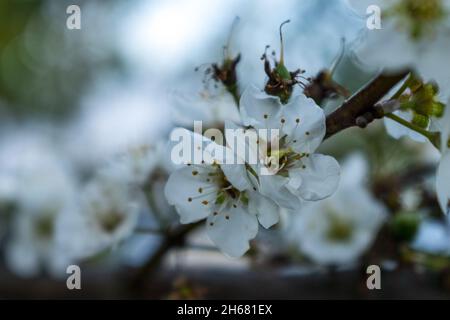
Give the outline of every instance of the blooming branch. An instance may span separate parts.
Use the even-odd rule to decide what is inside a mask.
[[[381,73],[347,100],[334,112],[327,116],[326,123],[326,134],[325,139],[347,128],[359,125],[357,124],[357,118],[367,113],[371,113],[377,118],[381,118],[383,114],[380,109],[374,108],[375,104],[384,96],[410,72],[406,70],[398,73],[389,75]]]

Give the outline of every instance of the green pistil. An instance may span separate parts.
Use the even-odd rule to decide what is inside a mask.
[[[273,160],[277,159],[278,161],[279,166],[277,166],[281,169],[276,173],[281,176],[288,177],[289,175],[288,169],[296,165],[297,162],[307,155],[306,153],[297,153],[293,151],[291,147],[281,149],[276,152],[271,152],[269,156],[272,157]]]
[[[288,156],[293,154],[294,153],[291,147],[288,148],[282,149],[270,151],[269,156],[270,157],[274,157],[280,159],[281,159],[284,157],[288,157]]]
[[[232,184],[227,180],[225,174],[220,170],[216,172],[216,177],[218,185],[219,183],[220,188],[216,196],[215,204],[220,205],[224,203],[225,201],[230,199],[235,200],[242,198],[242,192],[232,186]]]
[[[283,63],[279,62],[281,63],[278,63],[275,69],[275,71],[281,79],[286,80],[291,80],[291,75],[290,73]]]

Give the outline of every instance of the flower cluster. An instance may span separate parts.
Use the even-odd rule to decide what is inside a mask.
[[[257,236],[258,222],[267,229],[279,221],[279,208],[299,209],[307,202],[316,201],[329,197],[337,188],[340,171],[337,161],[332,157],[315,153],[325,135],[325,115],[322,109],[311,99],[302,94],[293,95],[284,105],[279,97],[270,95],[251,85],[242,94],[239,105],[240,123],[226,122],[226,128],[241,128],[254,133],[255,143],[248,142],[245,146],[248,152],[256,154],[260,161],[256,163],[228,164],[220,157],[213,155],[199,164],[188,163],[171,174],[165,188],[165,193],[169,203],[175,206],[181,218],[181,223],[191,223],[207,218],[206,226],[209,237],[223,252],[232,257],[242,256],[249,248],[249,241]],[[208,145],[215,144],[215,150],[227,147],[227,151],[236,153],[236,149],[230,140],[223,147],[205,137],[192,133],[193,139]],[[276,141],[261,141],[268,138],[259,134],[259,129],[278,129],[280,134],[275,137]],[[278,147],[275,152],[271,147],[276,143]],[[261,148],[254,148],[258,146],[266,146]],[[276,165],[271,161],[277,161]]]
[[[137,137],[132,138],[115,123],[109,122],[104,111],[90,121],[88,127],[101,128],[93,131],[74,126],[62,143],[33,131],[9,136],[5,133],[0,140],[0,218],[11,221],[12,231],[5,237],[0,223],[0,238],[5,238],[5,262],[18,273],[27,277],[43,270],[51,274],[60,274],[68,264],[95,256],[116,248],[138,230],[145,231],[145,224],[151,219],[149,230],[162,239],[162,251],[192,241],[184,233],[194,230],[178,224],[203,224],[210,240],[228,257],[241,257],[252,247],[261,225],[264,229],[277,228],[282,234],[279,243],[320,265],[332,266],[350,263],[364,257],[364,253],[377,239],[377,233],[383,226],[383,235],[391,240],[401,234],[401,241],[413,241],[423,215],[430,216],[450,210],[450,71],[446,60],[450,47],[450,0],[376,0],[356,2],[349,0],[360,16],[365,17],[368,5],[379,5],[383,28],[363,31],[363,36],[351,46],[362,65],[373,67],[380,74],[352,95],[337,79],[335,72],[340,61],[349,58],[344,46],[341,54],[330,69],[323,69],[309,78],[303,69],[289,70],[285,63],[282,27],[287,21],[280,25],[281,50],[279,58],[267,54],[268,46],[261,58],[266,78],[264,86],[242,85],[237,68],[242,55],[231,55],[229,39],[222,63],[214,63],[205,69],[204,86],[199,94],[171,94],[171,143],[176,136],[190,138],[189,148],[149,146],[150,114],[128,108],[116,118],[133,119],[122,124]],[[383,117],[388,134],[397,139],[406,136],[420,142],[428,141],[439,150],[440,158],[434,186],[438,201],[432,201],[425,183],[418,188],[416,178],[402,162],[402,173],[386,169],[398,150],[391,151],[386,143],[378,143],[381,135],[364,132],[360,136],[368,157],[351,156],[344,162],[342,178],[340,166],[334,157],[322,154],[325,139],[349,127],[365,127],[372,121]],[[339,151],[332,154],[339,157],[361,146],[348,146],[341,140],[334,140]],[[376,153],[370,168],[377,172],[369,173],[367,161],[371,152]],[[338,107],[327,102],[339,102],[341,98],[347,99]],[[196,130],[199,120],[206,129]],[[102,151],[100,147],[105,142],[112,143]],[[59,143],[66,151],[55,150]],[[173,156],[177,154],[183,161],[175,161]],[[419,181],[426,170],[419,170]],[[120,132],[115,138],[110,135],[115,131]],[[229,136],[227,130],[237,133]]]
[[[364,65],[388,72],[395,72],[399,70],[409,70],[410,74],[391,99],[394,107],[389,110],[385,110],[385,122],[388,133],[395,138],[407,136],[416,141],[423,142],[429,141],[441,151],[441,158],[436,177],[436,188],[440,207],[444,213],[448,213],[449,206],[448,202],[450,189],[448,184],[450,171],[448,151],[450,123],[448,101],[450,94],[450,73],[447,55],[450,50],[450,0],[440,0],[422,1],[418,0],[372,1],[355,1],[349,0],[350,6],[362,16],[369,14],[366,10],[371,4],[379,7],[381,11],[381,28],[372,30],[365,30],[355,46],[355,54]]]

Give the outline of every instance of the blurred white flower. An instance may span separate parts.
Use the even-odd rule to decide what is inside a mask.
[[[447,98],[450,92],[450,68],[447,62],[450,49],[450,0],[443,0],[348,0],[351,6],[361,15],[365,17],[367,8],[371,5],[377,5],[381,10],[381,29],[365,30],[360,42],[356,49],[356,53],[360,60],[370,66],[392,70],[398,70],[407,67],[412,68],[427,81],[434,80],[438,83]]]
[[[136,186],[137,185],[142,186],[149,177],[151,173],[159,164],[161,160],[158,153],[156,146],[144,145],[140,145],[135,147],[131,147],[126,151],[117,155],[111,159],[105,167],[100,170],[100,174],[106,175],[111,178],[115,177],[119,181],[125,184],[128,183]]]
[[[157,97],[155,91],[148,88],[125,87],[121,84],[111,84],[99,89],[94,86],[93,92],[84,99],[82,109],[73,122],[69,124],[64,134],[65,144],[65,151],[79,167],[96,167],[115,156],[128,150],[155,143],[167,124],[164,120],[164,111],[168,109],[165,100]]]
[[[67,252],[73,257],[77,259],[82,259],[99,253],[109,248],[113,248],[126,239],[131,236],[137,224],[140,211],[143,206],[143,200],[138,190],[132,187],[125,181],[120,181],[114,176],[109,176],[105,174],[100,174],[87,184],[77,200],[69,207],[65,210],[58,221],[57,227],[58,237]]]
[[[44,269],[54,276],[61,276],[65,274],[65,270],[72,260],[59,245],[55,237],[55,222],[62,208],[49,206],[48,208],[43,207],[30,211],[23,211],[15,215],[12,227],[12,237],[7,244],[5,255],[7,264],[11,270],[21,276],[27,277],[36,275]]]
[[[267,229],[278,221],[278,211],[275,203],[254,191],[250,181],[244,164],[222,164],[225,160],[220,157],[226,155],[225,147],[220,146],[208,139],[197,134],[191,133],[193,139],[199,139],[200,143],[215,146],[215,150],[221,150],[220,154],[210,154],[209,161],[199,165],[188,164],[172,173],[167,182],[165,189],[165,194],[170,204],[174,205],[180,217],[181,223],[192,223],[207,218],[206,227],[209,238],[226,254],[232,257],[242,256],[249,248],[249,241],[256,236],[258,229],[258,221]]]
[[[365,252],[372,243],[379,229],[386,217],[385,209],[369,192],[365,187],[362,178],[367,175],[365,161],[361,156],[353,156],[346,161],[343,166],[342,181],[337,192],[326,200],[306,204],[299,213],[290,215],[291,220],[287,227],[286,234],[288,240],[302,252],[318,264],[327,265],[341,265],[353,263]]]
[[[55,223],[59,215],[75,196],[76,188],[76,181],[68,165],[52,146],[52,142],[46,135],[39,131],[17,132],[7,136],[6,142],[2,144],[2,151],[11,152],[8,156],[2,153],[0,157],[0,161],[3,165],[2,169],[9,173],[9,183],[15,186],[14,196],[10,198],[14,205],[14,209],[11,236],[6,245],[6,261],[11,270],[22,276],[30,276],[35,275],[44,270],[55,276],[65,274],[65,269],[70,261],[68,256],[62,251],[56,238]]]
[[[322,109],[316,105],[314,101],[301,94],[293,96],[287,104],[283,105],[278,97],[268,95],[252,85],[243,93],[240,103],[240,112],[244,126],[251,126],[256,129],[278,129],[280,135],[272,138],[279,139],[278,154],[270,154],[270,145],[274,142],[262,143],[260,139],[267,139],[267,137],[259,137],[258,149],[257,153],[261,160],[256,172],[260,172],[261,166],[265,166],[271,175],[259,174],[259,191],[272,199],[280,206],[293,210],[297,209],[302,200],[315,201],[323,199],[331,195],[336,189],[339,183],[340,169],[336,160],[332,157],[314,153],[322,142],[326,132],[325,115]],[[278,165],[273,166],[272,159],[278,157]],[[269,146],[265,151],[264,146]]]
[[[176,124],[188,128],[193,128],[194,121],[202,121],[205,128],[221,128],[226,120],[238,121],[239,117],[238,109],[232,96],[224,88],[220,88],[214,93],[210,90],[205,89],[199,93],[195,94],[184,94],[177,92],[174,93],[172,97],[173,103],[173,117],[172,121]]]

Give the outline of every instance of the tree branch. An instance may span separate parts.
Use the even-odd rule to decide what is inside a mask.
[[[356,119],[360,116],[368,112],[374,112],[374,105],[382,98],[398,83],[409,73],[409,69],[395,74],[380,74],[377,76],[366,85],[347,100],[336,110],[328,116],[327,115],[326,124],[327,129],[325,139],[347,128],[358,125]]]
[[[139,270],[132,282],[132,287],[139,288],[142,284],[148,277],[159,265],[162,259],[165,255],[171,248],[183,245],[184,242],[187,235],[202,224],[201,222],[194,223],[185,225],[181,225],[176,228],[172,231],[165,237],[154,253],[149,259]]]

